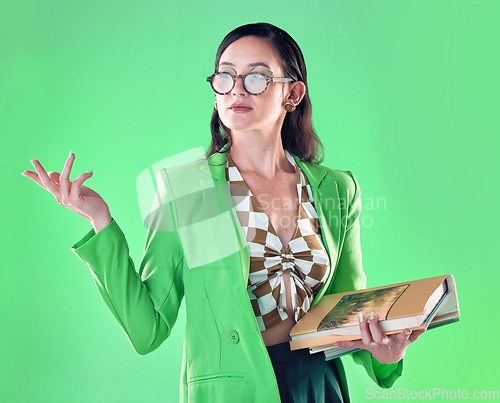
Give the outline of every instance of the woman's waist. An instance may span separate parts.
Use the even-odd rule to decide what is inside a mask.
[[[288,343],[291,339],[289,335],[291,330],[296,323],[293,315],[289,315],[286,319],[278,323],[272,327],[262,331],[261,332],[262,337],[266,346],[269,346],[280,343]]]

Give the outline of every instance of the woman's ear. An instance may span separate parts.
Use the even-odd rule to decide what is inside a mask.
[[[298,105],[301,101],[305,95],[306,89],[306,88],[305,84],[301,81],[297,81],[290,84],[290,94],[287,99],[287,100],[292,102],[294,105]]]

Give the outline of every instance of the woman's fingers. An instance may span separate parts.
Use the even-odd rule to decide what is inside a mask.
[[[32,163],[37,173],[31,173],[31,171],[25,171],[24,174],[32,179],[42,187],[50,192],[55,197],[59,204],[64,206],[72,204],[72,200],[70,198],[72,184],[69,179],[75,155],[70,150],[70,152],[62,170],[61,174],[54,172],[47,173],[41,164],[38,160],[32,160]],[[79,185],[90,176],[88,174],[85,178],[80,178],[76,191],[73,194],[74,200],[78,200],[80,196],[79,193]]]
[[[37,173],[32,171],[26,170],[21,173],[25,176],[28,177],[34,181],[41,187],[45,189],[44,185],[41,182],[39,178]],[[46,172],[50,179],[52,179],[58,186],[59,184],[59,178],[60,174],[56,172]]]
[[[350,340],[348,341],[340,341],[334,342],[334,346],[339,347],[359,348],[367,349],[362,340]]]
[[[57,172],[48,172],[47,174],[55,183],[59,185],[60,179],[60,174]]]
[[[409,340],[412,342],[416,341],[425,331],[426,330],[416,330],[418,331],[413,331],[411,335],[409,336]]]
[[[93,172],[89,172],[80,174],[77,178],[72,181],[71,186],[70,194],[68,196],[68,200],[69,200],[73,203],[77,202],[79,198],[84,196],[84,192],[82,191],[81,186],[84,181],[88,179],[92,176]]]
[[[373,341],[368,324],[368,323],[365,317],[360,312],[359,317],[359,322],[360,330],[363,342],[366,345],[370,345]]]
[[[109,207],[99,194],[90,188],[82,185],[82,183],[93,175],[93,171],[87,172],[79,175],[74,181],[70,181],[70,175],[75,156],[71,151],[60,174],[57,172],[46,172],[38,160],[33,160],[32,163],[37,172],[27,171],[23,171],[22,174],[35,181],[38,185],[47,190],[54,196],[59,204],[79,214],[91,222],[100,217],[109,216]]]
[[[39,180],[45,189],[49,191],[55,197],[58,202],[60,202],[60,195],[59,188],[52,180],[47,174],[40,162],[36,160],[32,160],[32,163],[38,175]]]
[[[42,182],[41,182],[37,173],[32,171],[26,170],[24,172],[23,170],[23,175],[31,179],[37,183],[38,185],[44,189],[46,189]]]
[[[405,341],[407,340],[411,343],[417,340],[420,335],[426,330],[418,330],[412,331],[411,329],[407,328],[394,336],[401,341]]]
[[[73,164],[74,158],[74,154],[70,151],[59,178],[59,185],[61,189],[61,195],[63,200],[68,200],[71,189],[71,183],[69,180],[70,174]]]
[[[401,341],[405,341],[409,339],[411,334],[412,334],[412,330],[408,328],[404,329],[400,332],[394,335],[397,339]]]
[[[379,324],[378,319],[372,311],[371,314],[369,321],[369,327],[373,341],[377,343],[381,343],[384,340],[385,336],[382,331]]]

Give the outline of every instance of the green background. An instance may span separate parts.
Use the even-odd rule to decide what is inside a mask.
[[[88,268],[69,249],[92,227],[83,217],[58,205],[53,196],[19,172],[33,169],[28,159],[38,159],[48,171],[60,172],[70,149],[76,156],[71,179],[94,168],[94,176],[85,182],[103,197],[127,238],[136,268],[141,260],[145,237],[138,206],[135,185],[136,176],[149,165],[180,151],[210,144],[209,121],[215,96],[204,78],[212,74],[216,48],[227,32],[244,23],[265,21],[287,30],[301,46],[308,66],[310,95],[314,109],[313,122],[326,148],[325,166],[355,172],[362,190],[361,234],[364,264],[369,287],[444,274],[455,274],[462,316],[461,322],[426,333],[406,350],[403,376],[394,384],[394,390],[413,391],[437,388],[450,392],[499,390],[498,313],[498,215],[495,211],[499,196],[497,182],[499,86],[498,1],[324,1],[320,2],[120,1],[18,1],[0,5],[0,122],[3,176],[0,302],[0,400],[7,402],[98,402],[177,401],[185,320],[184,305],[171,337],[151,355],[139,356],[99,296]],[[379,390],[349,356],[345,362],[353,402],[367,400],[366,388]]]

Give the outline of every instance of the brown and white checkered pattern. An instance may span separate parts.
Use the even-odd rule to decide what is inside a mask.
[[[244,180],[229,154],[226,164],[226,176],[237,214],[249,247],[250,259],[250,269],[247,289],[258,324],[261,331],[271,328],[287,318],[286,295],[283,273],[289,272],[291,294],[295,320],[298,321],[309,309],[315,294],[327,279],[330,268],[329,258],[320,237],[320,228],[310,186],[306,176],[300,169],[289,152],[285,150],[286,157],[295,168],[297,189],[299,198],[299,213],[294,233],[288,245],[284,248],[267,215],[261,207]]]

